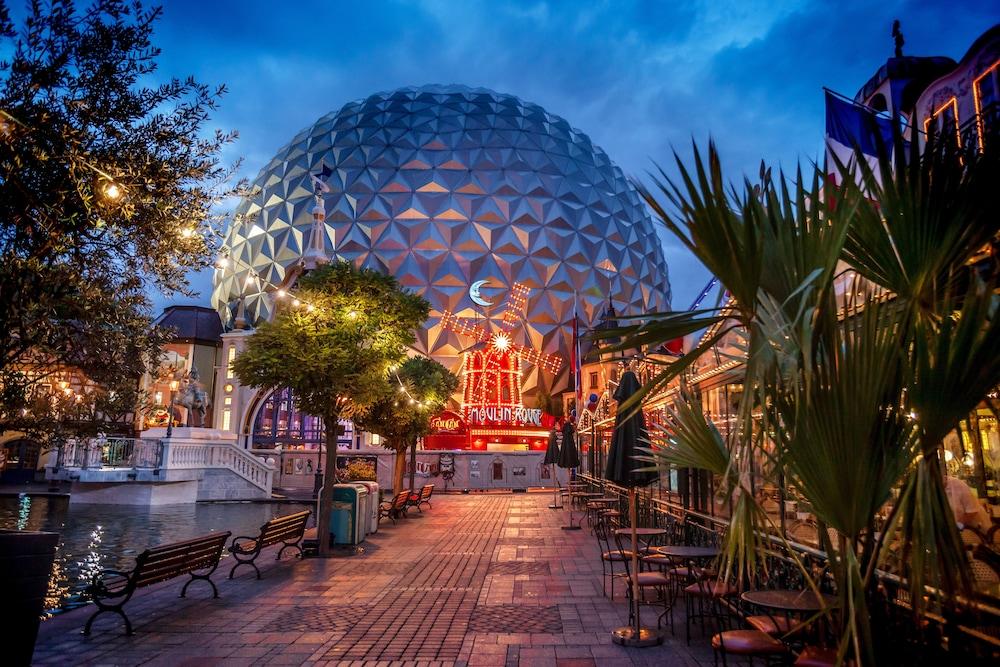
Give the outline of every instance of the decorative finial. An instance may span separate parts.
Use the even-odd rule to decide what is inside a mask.
[[[318,265],[329,263],[329,258],[326,253],[324,240],[325,232],[325,206],[322,195],[331,191],[325,180],[333,171],[324,164],[319,174],[310,174],[314,189],[314,197],[315,203],[312,211],[313,221],[310,240],[310,245],[304,256],[304,266],[308,269],[315,269]]]
[[[246,317],[245,297],[241,295],[238,302],[237,309],[234,320],[234,328],[238,330],[246,329],[248,324]]]
[[[905,42],[903,33],[901,31],[901,26],[900,22],[897,18],[892,25],[892,31],[891,35],[894,39],[895,53],[895,57],[899,58],[903,57],[902,48]]]

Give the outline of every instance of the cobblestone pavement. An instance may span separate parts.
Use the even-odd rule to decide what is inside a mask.
[[[706,639],[696,634],[690,647],[685,644],[683,616],[679,615],[676,639],[667,629],[663,647],[630,650],[611,644],[610,631],[626,622],[627,612],[620,586],[615,602],[601,595],[601,570],[596,541],[587,530],[563,531],[567,512],[547,509],[551,494],[536,493],[512,495],[435,496],[433,507],[393,525],[387,522],[366,542],[364,554],[341,558],[273,561],[265,551],[260,582],[247,567],[230,582],[226,558],[215,576],[221,598],[212,599],[205,583],[193,583],[185,600],[178,597],[183,578],[139,591],[126,608],[137,634],[125,637],[120,620],[113,613],[100,616],[89,639],[79,633],[92,607],[75,610],[43,623],[35,653],[36,665],[283,665],[314,664],[566,667],[644,665],[706,665],[713,659]]]

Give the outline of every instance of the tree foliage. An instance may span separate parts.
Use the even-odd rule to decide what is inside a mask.
[[[234,372],[243,384],[261,388],[291,387],[299,409],[310,414],[350,418],[366,409],[385,394],[387,372],[405,361],[407,348],[415,342],[415,329],[426,321],[430,305],[423,298],[402,289],[395,278],[371,269],[357,269],[350,262],[342,261],[324,266],[302,277],[294,298],[283,303],[272,321],[261,323],[234,362]]]
[[[152,330],[147,289],[184,290],[186,271],[210,264],[217,236],[212,206],[232,191],[223,185],[232,172],[220,164],[220,152],[236,135],[206,131],[206,124],[225,89],[174,78],[156,82],[159,51],[151,40],[160,9],[145,9],[137,2],[98,0],[82,11],[70,0],[30,3],[22,26],[14,26],[5,3],[0,4],[0,48],[10,56],[0,67],[0,328],[0,379],[12,409],[30,400],[33,384],[44,383],[54,368],[74,367],[102,384],[122,377],[133,383],[154,362],[166,334]]]
[[[279,308],[273,320],[259,325],[233,363],[235,374],[244,385],[265,389],[288,387],[293,391],[298,410],[325,418],[327,446],[324,490],[318,515],[319,525],[324,525],[336,469],[337,441],[334,425],[342,418],[357,418],[385,395],[387,373],[405,361],[407,348],[415,342],[415,330],[425,322],[430,307],[426,300],[401,288],[395,278],[370,269],[357,269],[351,263],[342,261],[323,266],[301,278],[294,299],[288,298]]]
[[[410,357],[390,375],[382,396],[354,421],[358,427],[381,436],[385,447],[395,450],[397,454],[394,485],[397,492],[401,490],[406,449],[413,446],[419,438],[429,434],[431,418],[442,409],[458,386],[459,378],[439,363],[425,357]]]

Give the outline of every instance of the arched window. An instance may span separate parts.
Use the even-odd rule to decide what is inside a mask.
[[[322,418],[303,413],[296,408],[293,395],[290,389],[286,388],[272,392],[263,403],[255,418],[252,433],[252,449],[272,449],[280,445],[283,449],[314,449],[325,442],[325,426]],[[338,445],[342,447],[351,447],[353,433],[353,423],[341,419]]]

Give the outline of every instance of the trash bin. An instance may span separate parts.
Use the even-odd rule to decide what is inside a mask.
[[[358,544],[364,541],[365,533],[363,520],[359,520],[362,516],[364,501],[367,497],[367,489],[359,485],[351,484],[336,484],[333,489],[333,499],[329,529],[333,537],[333,544]]]
[[[377,482],[367,481],[362,481],[357,482],[365,486],[368,491],[370,525],[367,531],[369,534],[377,532],[379,520],[380,488]]]
[[[370,492],[366,484],[362,482],[349,482],[358,489],[358,512],[357,516],[358,526],[358,532],[363,540],[370,532],[370,523],[369,518],[371,511],[371,504],[372,500]]]

